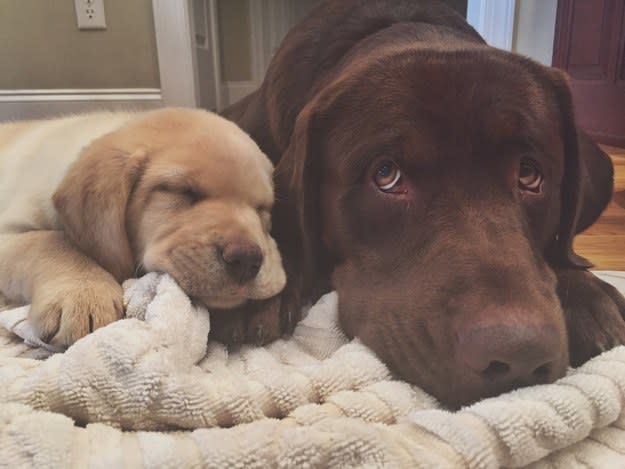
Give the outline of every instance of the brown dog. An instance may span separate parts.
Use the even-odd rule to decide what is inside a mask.
[[[270,66],[262,87],[224,113],[248,131],[278,167],[274,229],[289,276],[280,306],[275,302],[232,320],[231,330],[252,336],[249,326],[264,321],[267,333],[279,334],[277,315],[287,330],[301,304],[332,288],[339,292],[340,322],[349,337],[358,336],[404,378],[419,385],[453,407],[524,385],[549,382],[563,375],[569,363],[576,365],[607,348],[625,341],[625,302],[617,291],[584,270],[590,265],[572,252],[573,237],[594,222],[611,198],[613,170],[609,158],[576,127],[565,74],[522,57],[489,47],[464,19],[439,2],[407,0],[326,0],[288,34]]]
[[[168,272],[189,295],[212,309],[238,306],[250,299],[264,299],[276,295],[284,287],[285,277],[277,247],[270,235],[270,211],[273,205],[272,164],[256,145],[238,126],[214,114],[198,110],[166,109],[142,113],[101,113],[50,120],[0,125],[0,290],[13,300],[32,303],[29,316],[43,339],[67,346],[89,332],[122,316],[122,280],[149,271]],[[220,335],[217,320],[213,334]]]

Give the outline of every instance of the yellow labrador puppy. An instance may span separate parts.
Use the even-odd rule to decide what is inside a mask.
[[[122,280],[150,271],[168,272],[189,295],[211,308],[233,308],[251,299],[267,299],[281,292],[286,280],[275,241],[270,236],[270,211],[273,205],[272,164],[252,140],[234,124],[214,114],[200,110],[165,109],[143,113],[100,113],[49,120],[0,124],[0,290],[10,299],[32,303],[29,316],[44,341],[67,346],[91,331],[122,317]]]

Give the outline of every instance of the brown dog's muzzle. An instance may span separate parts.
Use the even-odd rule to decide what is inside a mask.
[[[563,359],[562,352],[565,348],[562,342],[562,334],[553,325],[545,323],[524,323],[522,319],[512,323],[493,320],[461,325],[456,331],[458,364],[468,368],[482,384],[486,388],[505,389],[549,382],[558,377],[562,372]],[[522,318],[522,311],[512,311],[508,308],[498,308],[497,312],[486,312],[485,316],[494,318],[514,316],[518,318]]]
[[[568,365],[568,347],[564,316],[555,291],[554,275],[539,257],[533,255],[531,246],[519,229],[496,236],[494,244],[475,247],[474,256],[469,253],[465,263],[473,265],[456,277],[458,283],[465,286],[456,291],[455,299],[449,303],[450,325],[454,350],[452,367],[457,370],[460,385],[449,402],[462,405],[480,398],[496,395],[519,387],[549,383],[563,376]],[[465,233],[469,241],[479,246],[477,238],[473,239],[470,233]],[[481,249],[491,250],[489,255]]]
[[[336,267],[332,281],[339,294],[341,324],[349,336],[357,336],[378,354],[403,378],[415,383],[451,407],[455,408],[520,387],[551,382],[564,375],[568,364],[568,345],[563,311],[555,291],[556,277],[533,246],[518,210],[512,204],[492,201],[491,212],[470,207],[465,201],[463,209],[454,211],[450,206],[441,206],[439,214],[455,213],[454,223],[448,223],[449,218],[432,213],[428,215],[429,231],[420,239],[421,230],[413,230],[414,246],[406,244],[405,262],[398,262],[390,251],[401,243],[388,243],[389,249],[377,259],[394,259],[395,268],[383,263],[374,272],[368,267],[349,260]]]

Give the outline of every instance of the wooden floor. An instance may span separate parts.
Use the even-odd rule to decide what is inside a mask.
[[[612,201],[596,224],[592,226],[585,232],[577,237],[574,245],[577,253],[587,258],[595,264],[595,269],[602,270],[625,270],[625,149],[602,146],[607,153],[612,157],[615,168],[615,193]]]

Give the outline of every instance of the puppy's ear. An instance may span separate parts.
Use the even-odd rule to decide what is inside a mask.
[[[573,237],[587,228],[596,221],[611,199],[613,188],[613,168],[610,158],[583,131],[576,129],[572,100],[567,77],[563,72],[555,69],[548,69],[549,75],[561,113],[561,128],[565,154],[565,167],[561,192],[561,209],[560,222],[557,236],[548,251],[548,257],[557,265],[563,267],[586,268],[591,267],[592,263],[576,254],[573,249]]]
[[[79,158],[70,169],[53,196],[53,203],[59,215],[64,231],[71,241],[82,251],[97,262],[120,282],[132,276],[135,264],[126,229],[126,209],[131,192],[141,173],[146,157],[146,151],[138,150],[131,154],[115,146],[111,138],[106,135],[85,148]]]

